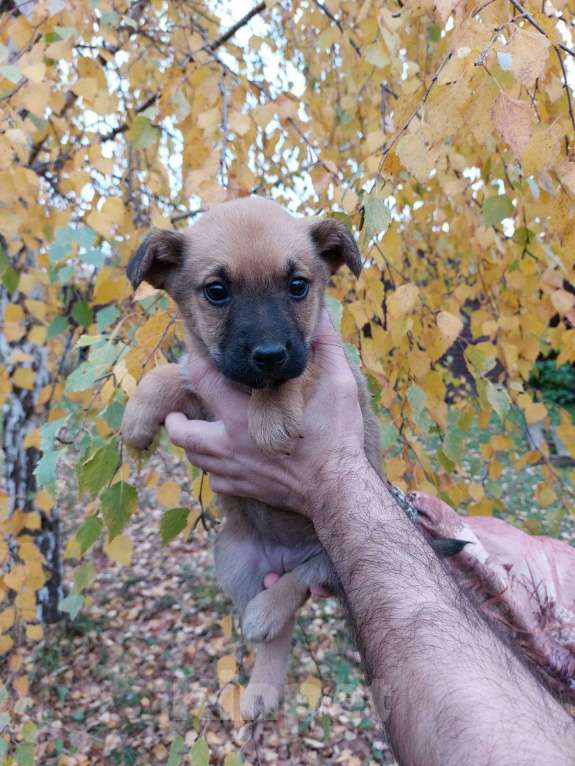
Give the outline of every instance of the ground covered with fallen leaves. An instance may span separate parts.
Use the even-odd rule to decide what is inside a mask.
[[[339,607],[331,600],[310,602],[302,609],[296,633],[286,704],[277,720],[246,724],[236,719],[238,685],[245,685],[252,659],[240,636],[227,599],[219,592],[214,579],[211,542],[214,535],[198,526],[187,543],[181,536],[167,546],[161,546],[159,524],[162,510],[153,489],[142,493],[143,502],[128,529],[135,542],[132,564],[124,568],[110,562],[100,549],[90,557],[98,573],[89,589],[90,596],[77,618],[51,627],[35,659],[32,693],[41,710],[40,762],[46,766],[106,765],[203,764],[344,764],[351,766],[394,763],[364,686],[359,662]],[[170,471],[170,478],[177,478],[182,469],[182,484],[188,484],[182,468],[161,463],[151,470]],[[82,512],[66,499],[71,530]]]

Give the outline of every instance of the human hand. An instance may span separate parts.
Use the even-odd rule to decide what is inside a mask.
[[[190,461],[208,473],[213,490],[220,494],[255,498],[270,505],[313,515],[314,509],[322,505],[322,498],[332,488],[344,466],[364,465],[366,461],[363,444],[363,420],[359,404],[357,385],[346,358],[340,338],[324,309],[312,345],[318,373],[317,385],[306,407],[304,415],[304,438],[299,441],[291,456],[267,454],[258,449],[248,432],[248,412],[249,394],[239,390],[223,377],[210,362],[202,359],[190,359],[187,370],[193,390],[218,419],[214,422],[188,420],[182,413],[171,413],[166,420],[166,428],[173,443],[184,448]]]

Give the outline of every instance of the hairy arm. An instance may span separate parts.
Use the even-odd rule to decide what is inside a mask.
[[[190,461],[209,472],[214,491],[224,494],[257,498],[267,504],[305,513],[313,520],[318,535],[339,573],[377,711],[384,721],[400,763],[421,766],[533,764],[572,764],[575,741],[574,726],[569,716],[490,627],[455,584],[417,529],[406,517],[368,463],[363,450],[363,426],[356,385],[337,335],[325,317],[316,340],[315,359],[321,374],[320,384],[306,407],[303,439],[291,456],[270,456],[259,451],[247,431],[248,396],[228,386],[214,371],[202,364],[189,370],[195,389],[220,420],[212,423],[189,421],[181,414],[171,414],[165,422],[172,441],[186,449]]]
[[[575,741],[572,720],[554,698],[541,686],[517,656],[501,641],[449,576],[425,540],[405,516],[371,467],[354,459],[344,461],[332,480],[333,490],[324,495],[321,507],[315,507],[313,516],[316,529],[340,576],[375,705],[384,721],[400,763],[428,766],[465,763],[484,764],[572,764]]]

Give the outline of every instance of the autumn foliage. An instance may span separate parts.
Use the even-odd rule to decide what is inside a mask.
[[[358,236],[365,264],[362,276],[340,275],[331,289],[345,339],[358,349],[380,413],[388,479],[405,489],[422,489],[471,514],[505,513],[507,487],[499,481],[506,459],[519,478],[528,465],[542,464],[533,504],[550,509],[547,531],[556,532],[564,514],[573,513],[575,473],[559,469],[546,441],[530,451],[522,437],[527,424],[550,423],[575,459],[575,427],[567,410],[557,406],[551,412],[529,383],[537,358],[544,354],[558,366],[575,364],[575,8],[568,0],[426,0],[382,3],[375,0],[272,0],[224,14],[211,2],[50,1],[0,5],[0,263],[3,336],[0,345],[0,399],[5,415],[3,436],[5,485],[0,514],[0,646],[18,716],[29,693],[22,663],[26,648],[44,637],[36,602],[45,621],[63,610],[76,615],[89,582],[81,557],[100,543],[111,560],[127,564],[134,555],[128,524],[138,506],[139,476],[117,437],[123,406],[144,372],[179,353],[183,328],[167,298],[144,285],[134,297],[124,272],[127,260],[150,228],[187,227],[205,207],[236,196],[259,194],[275,198],[296,213],[339,216]],[[65,546],[73,586],[62,588],[60,552],[52,549],[58,534],[58,491],[64,478],[84,501],[85,517]],[[196,523],[199,511],[179,507],[179,486],[156,474],[152,480],[167,512],[160,532],[165,542]],[[0,761],[32,763],[35,732],[29,726],[13,751],[8,737],[0,741]],[[470,468],[462,445],[470,432],[479,434],[483,465]],[[60,455],[73,452],[75,480],[57,474]],[[210,504],[208,484],[193,474],[197,492]]]

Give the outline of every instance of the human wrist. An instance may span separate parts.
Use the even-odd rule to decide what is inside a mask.
[[[315,474],[314,485],[317,489],[308,497],[306,505],[306,514],[313,520],[316,530],[329,534],[334,525],[343,532],[348,526],[357,527],[357,505],[362,502],[367,487],[371,487],[374,492],[386,490],[377,473],[369,462],[364,452],[350,448],[340,449],[328,457]],[[362,511],[367,510],[364,505]]]

